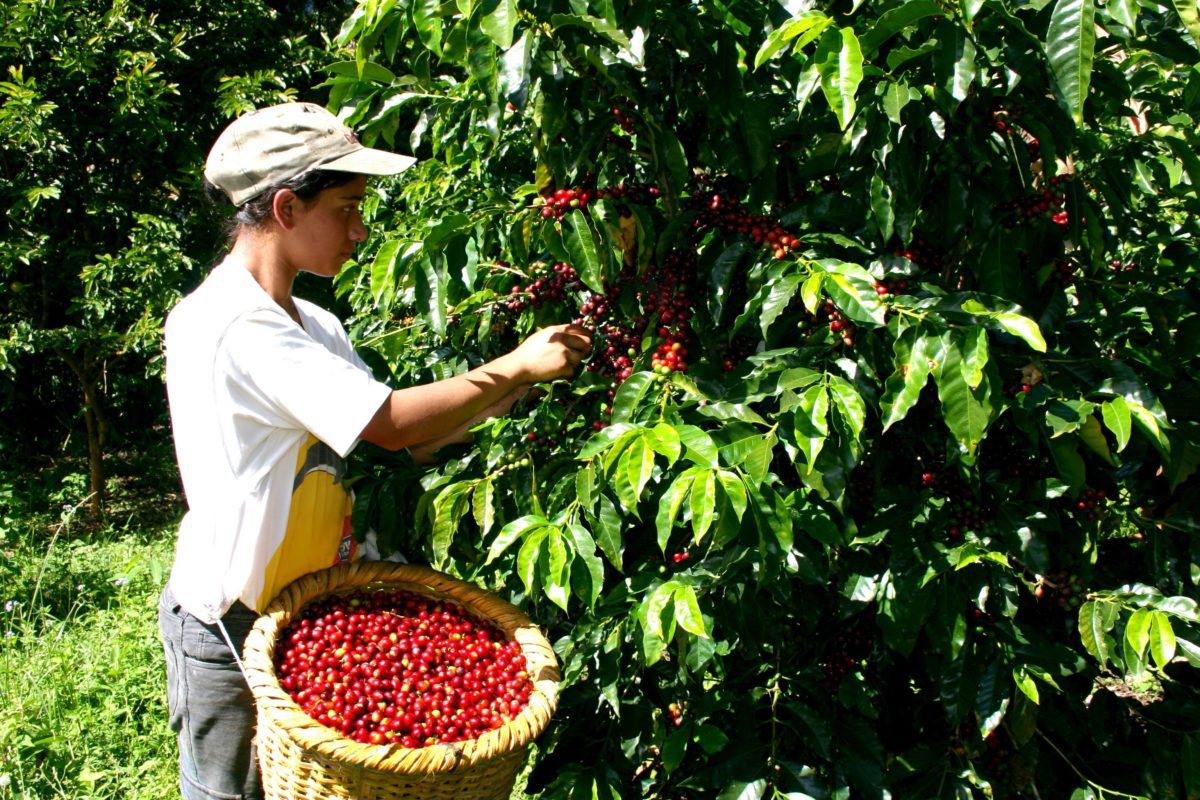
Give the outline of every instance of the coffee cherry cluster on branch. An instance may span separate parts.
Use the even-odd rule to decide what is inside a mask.
[[[556,263],[548,267],[544,263],[539,262],[533,265],[534,272],[533,279],[528,285],[514,285],[510,291],[510,298],[504,303],[504,308],[513,313],[519,313],[531,307],[537,307],[549,301],[559,303],[565,300],[569,293],[581,290],[582,284],[573,268],[565,263]]]
[[[677,250],[669,253],[661,265],[653,265],[640,275],[634,275],[628,270],[619,277],[617,285],[602,295],[593,293],[584,303],[577,323],[593,327],[601,340],[596,355],[588,364],[588,369],[606,376],[618,384],[629,378],[632,373],[639,346],[652,320],[657,319],[656,334],[660,341],[652,360],[675,371],[686,370],[687,345],[691,332],[692,302],[687,283],[694,271],[694,254]],[[630,317],[623,316],[618,305],[624,285],[634,285],[634,296],[642,311]]]
[[[531,697],[533,687],[519,643],[506,640],[499,628],[473,617],[453,603],[437,601],[408,591],[362,591],[325,598],[310,604],[282,633],[274,661],[281,686],[311,718],[362,744],[391,744],[411,748],[472,739],[500,727],[520,713]]]
[[[555,189],[544,197],[536,198],[535,204],[543,218],[560,220],[569,212],[575,209],[585,209],[595,200],[609,198],[639,205],[651,205],[656,201],[660,193],[656,185],[649,183],[623,181],[616,186],[604,188],[593,188],[584,186]],[[628,207],[622,207],[621,212],[626,217],[630,213]]]
[[[947,535],[952,542],[960,540],[965,532],[982,530],[993,521],[993,516],[983,503],[975,498],[967,484],[961,477],[953,473],[936,473],[928,471],[921,474],[920,481],[923,486],[932,490],[934,494],[946,500],[945,506],[951,517],[951,523],[947,530]]]
[[[611,111],[615,122],[618,127],[627,134],[633,134],[635,130],[634,120],[627,108],[629,103],[628,99],[622,98],[617,98],[614,102]]]
[[[733,371],[747,358],[757,351],[757,342],[747,336],[736,336],[727,347],[721,362],[722,368],[725,372]]]
[[[651,364],[654,371],[660,374],[668,374],[672,372],[684,372],[687,368],[686,358],[688,353],[683,341],[675,335],[671,335],[657,347],[651,358]]]
[[[1107,493],[1102,489],[1085,488],[1083,496],[1076,500],[1067,500],[1067,505],[1070,511],[1080,520],[1097,521],[1103,513],[1107,502]]]
[[[1076,265],[1068,259],[1057,259],[1054,264],[1050,274],[1050,279],[1055,281],[1064,288],[1071,286],[1076,282]]]
[[[1044,575],[1034,588],[1034,595],[1041,602],[1053,605],[1063,610],[1074,610],[1080,607],[1087,593],[1086,585],[1081,577],[1063,570]]]
[[[578,208],[585,208],[596,195],[594,191],[582,188],[561,188],[555,190],[547,196],[538,200],[541,205],[540,215],[544,218],[551,218],[560,219],[573,209]]]
[[[716,228],[726,233],[749,236],[756,244],[769,252],[777,259],[782,259],[801,244],[799,237],[782,226],[775,217],[768,215],[755,215],[748,212],[741,206],[738,200],[714,191],[702,191],[691,196],[685,203],[686,207],[696,210],[697,214],[692,226],[697,229]]]
[[[1007,204],[1002,210],[1008,211],[1011,215],[1005,222],[1011,228],[1018,218],[1030,219],[1041,216],[1048,216],[1055,224],[1066,227],[1069,223],[1069,214],[1063,207],[1065,203],[1065,193],[1060,187],[1070,176],[1060,175],[1052,178],[1038,191]]]
[[[861,664],[869,656],[874,644],[874,609],[868,609],[864,614],[839,626],[829,643],[822,661],[824,672],[823,686],[828,691],[835,691],[847,675]]]
[[[896,256],[905,258],[923,269],[934,271],[940,271],[945,264],[946,256],[945,251],[922,237],[917,236],[905,247],[897,248],[894,253]]]

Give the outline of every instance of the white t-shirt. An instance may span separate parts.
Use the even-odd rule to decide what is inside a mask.
[[[302,327],[276,304],[241,263],[229,256],[168,315],[165,334],[166,379],[176,453],[189,509],[181,522],[170,586],[185,610],[211,623],[238,600],[260,612],[283,586],[303,574],[355,557],[355,546],[349,530],[350,494],[342,483],[345,456],[353,449],[362,430],[390,394],[389,387],[375,380],[351,346],[342,325],[331,313],[297,298]]]

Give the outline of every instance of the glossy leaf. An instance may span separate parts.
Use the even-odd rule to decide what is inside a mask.
[[[997,411],[993,403],[990,382],[985,380],[977,390],[971,390],[964,377],[964,357],[961,340],[956,337],[949,337],[945,343],[941,363],[935,375],[943,418],[953,434],[966,458],[973,460],[976,451]]]
[[[571,263],[583,283],[593,291],[602,292],[610,258],[607,242],[597,233],[587,217],[579,213],[572,213],[565,216],[562,221],[563,241]]]
[[[886,382],[884,394],[880,401],[883,418],[883,429],[886,430],[903,419],[918,401],[922,390],[928,381],[934,359],[939,354],[941,347],[940,337],[926,334],[922,329],[909,328],[894,342],[896,371]]]
[[[1149,629],[1149,652],[1155,664],[1160,670],[1165,668],[1174,657],[1176,649],[1176,637],[1169,617],[1161,611],[1152,610]]]
[[[1130,409],[1124,397],[1118,396],[1106,402],[1101,405],[1102,418],[1105,426],[1115,435],[1118,453],[1123,451],[1129,442],[1132,423]]]
[[[821,88],[842,129],[848,127],[857,109],[856,94],[863,77],[863,56],[857,37],[852,28],[843,28],[839,30],[829,29],[820,38],[814,59],[821,79]]]
[[[1082,124],[1084,104],[1089,90],[1096,42],[1094,0],[1058,0],[1052,13],[1045,46],[1047,55],[1060,100],[1076,124]]]
[[[495,44],[503,50],[507,50],[512,46],[515,29],[519,21],[519,15],[516,0],[499,0],[495,9],[480,20],[480,27]]]
[[[716,484],[714,471],[708,470],[697,476],[692,484],[689,496],[693,533],[693,541],[699,544],[712,525],[716,504]]]
[[[1103,669],[1113,658],[1115,643],[1110,633],[1118,618],[1119,612],[1117,606],[1106,602],[1088,601],[1080,607],[1078,617],[1078,628],[1083,646],[1099,663]]]
[[[702,638],[707,638],[708,634],[693,586],[681,585],[673,591],[675,619],[680,628]]]

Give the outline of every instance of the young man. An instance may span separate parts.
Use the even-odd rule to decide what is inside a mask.
[[[538,331],[510,353],[465,374],[431,384],[396,391],[375,380],[353,350],[341,323],[329,312],[291,295],[292,281],[301,270],[333,278],[367,234],[359,212],[368,175],[395,174],[413,163],[411,158],[367,148],[329,112],[312,104],[290,103],[251,112],[232,123],[217,140],[206,162],[207,191],[236,207],[230,251],[199,288],[179,303],[168,317],[165,338],[167,386],[176,451],[189,509],[180,526],[175,563],[158,609],[167,665],[171,725],[179,734],[181,788],[184,798],[253,798],[262,795],[252,745],[254,702],[228,643],[240,650],[254,619],[281,588],[302,575],[356,557],[349,521],[351,496],[342,483],[345,457],[361,439],[389,449],[427,447],[459,437],[479,418],[506,412],[529,384],[572,375],[592,344],[586,329],[561,325]]]

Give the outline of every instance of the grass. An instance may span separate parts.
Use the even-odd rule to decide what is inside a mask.
[[[0,480],[0,800],[35,798],[163,798],[178,794],[174,735],[167,726],[163,657],[157,630],[157,598],[169,569],[175,536],[174,525],[160,520],[179,513],[164,501],[143,516],[125,515],[123,525],[84,524],[79,479],[70,474],[54,480],[55,491],[13,493],[17,481]],[[144,526],[149,514],[158,516],[158,525]]]
[[[174,733],[168,729],[163,654],[157,626],[157,600],[169,572],[180,506],[169,460],[163,473],[139,458],[123,477],[113,477],[109,521],[101,524],[86,520],[86,476],[61,462],[32,477],[33,486],[20,486],[30,475],[0,475],[0,800],[40,800],[47,798],[144,800],[178,797],[177,756]],[[533,753],[511,796],[526,800],[525,783],[535,758]],[[159,493],[147,489],[156,481],[165,488]]]

